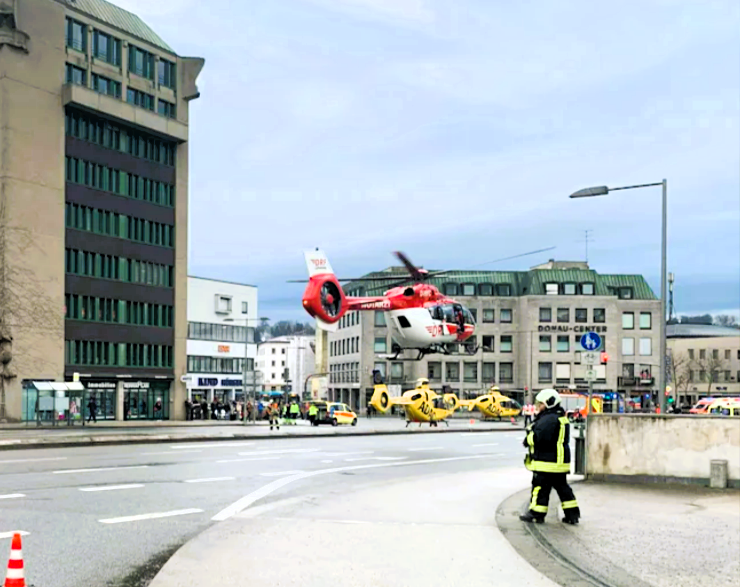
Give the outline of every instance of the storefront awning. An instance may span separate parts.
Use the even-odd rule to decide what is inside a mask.
[[[60,382],[38,381],[32,381],[31,385],[40,391],[84,391],[85,389],[84,385],[80,382]]]

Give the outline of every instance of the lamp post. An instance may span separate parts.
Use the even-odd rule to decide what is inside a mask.
[[[666,364],[666,289],[667,277],[666,273],[667,255],[667,179],[661,182],[612,188],[605,186],[599,186],[582,189],[571,194],[570,198],[592,197],[606,195],[612,191],[662,186],[662,214],[661,259],[661,293],[660,297],[661,307],[661,315],[659,323],[659,336],[660,340],[659,347],[659,375],[658,382],[659,404],[661,414],[665,413]]]
[[[243,425],[246,425],[247,421],[247,411],[246,407],[247,403],[247,385],[249,336],[249,323],[255,321],[262,321],[266,318],[255,319],[257,318],[225,318],[224,323],[245,322],[245,343],[244,362],[242,371],[243,381],[244,398],[243,405]],[[254,405],[257,401],[253,401],[252,417],[252,421],[256,422]],[[256,384],[256,377],[251,386],[254,395]],[[254,368],[251,371],[254,378],[256,372]]]

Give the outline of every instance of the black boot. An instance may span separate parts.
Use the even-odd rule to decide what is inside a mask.
[[[544,523],[544,517],[535,516],[529,511],[524,514],[519,515],[519,520],[530,523],[536,523],[540,524]]]
[[[565,516],[562,520],[563,523],[574,525],[578,525],[579,523],[579,518],[577,517],[569,516]]]

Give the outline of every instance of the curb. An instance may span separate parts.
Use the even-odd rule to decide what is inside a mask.
[[[128,435],[82,436],[63,440],[42,438],[0,440],[0,451],[9,450],[20,450],[44,448],[61,448],[79,446],[108,446],[134,444],[178,443],[192,443],[210,441],[231,441],[281,439],[301,439],[312,438],[382,436],[422,434],[508,432],[515,431],[522,431],[523,428],[513,427],[498,429],[474,429],[474,428],[421,430],[417,429],[386,430],[348,433],[338,432],[282,434],[278,435],[246,433],[242,434],[235,433],[228,436],[210,434],[206,435],[173,436],[164,434],[154,435]]]

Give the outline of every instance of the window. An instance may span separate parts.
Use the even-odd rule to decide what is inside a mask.
[[[216,312],[221,313],[230,313],[232,310],[232,300],[230,296],[217,295],[216,300]]]
[[[539,318],[540,322],[552,322],[552,309],[549,307],[539,307]]]
[[[493,309],[484,309],[483,312],[483,322],[486,323],[491,323],[495,322],[495,310]]]
[[[493,296],[494,289],[493,288],[493,284],[488,283],[484,283],[479,285],[479,295],[484,296]]]
[[[622,339],[622,356],[632,356],[635,354],[635,350],[634,345],[635,339],[627,337]]]
[[[121,64],[121,41],[118,39],[100,31],[96,30],[93,33],[93,56],[110,64],[117,66]]]
[[[462,284],[462,295],[465,296],[474,296],[475,294],[475,285],[473,284]]]
[[[152,111],[154,111],[154,96],[149,94],[132,88],[127,88],[127,102],[133,105]]]
[[[384,327],[386,326],[386,322],[385,313],[384,311],[375,311],[374,318],[374,326],[377,327]]]
[[[445,363],[445,381],[454,381],[456,382],[460,380],[460,370],[459,363],[453,362]]]
[[[593,319],[594,323],[606,323],[606,313],[605,309],[601,308],[595,308],[593,311]]]
[[[624,312],[622,316],[622,329],[634,329],[634,312]]]
[[[512,290],[510,284],[496,284],[496,295],[499,296],[508,297],[512,295]]]
[[[495,383],[495,363],[491,362],[484,362],[482,365],[482,384],[491,384]]]
[[[568,323],[570,320],[570,310],[567,308],[557,308],[557,323]]]
[[[383,378],[387,377],[386,376],[386,363],[384,362],[376,362],[375,364],[374,362],[373,370],[378,371]]]
[[[470,308],[468,309],[473,319],[473,323],[477,323],[478,322],[477,309]]]
[[[547,283],[545,286],[545,291],[546,295],[558,295],[559,291],[559,288],[557,283]]]
[[[557,352],[570,352],[570,340],[568,335],[558,335],[557,338]]]
[[[565,283],[563,286],[563,291],[564,295],[576,295],[576,284],[574,283]]]
[[[576,323],[587,323],[588,319],[588,310],[584,308],[577,308],[575,311],[575,319]]]
[[[121,98],[121,83],[93,73],[92,80],[92,88],[99,93],[106,95],[109,95],[115,98]]]
[[[499,363],[499,377],[500,383],[513,383],[513,363]]]
[[[620,287],[618,290],[618,298],[621,299],[633,299],[633,289],[630,287]]]
[[[387,352],[387,346],[385,337],[376,337],[374,343],[374,352],[379,353],[383,353]]]
[[[640,329],[652,329],[652,314],[649,312],[640,312]]]
[[[693,361],[695,358],[695,353],[694,349],[688,349],[688,353],[689,359]]]
[[[713,349],[712,352],[712,359],[714,360],[718,360],[719,358],[719,352],[717,349]]]
[[[158,111],[159,115],[169,118],[176,119],[176,105],[160,99],[158,101]]]
[[[705,360],[706,358],[706,350],[704,349],[700,349],[699,354],[699,359],[701,360]]]
[[[640,338],[639,345],[639,351],[641,356],[652,356],[652,338]]]
[[[501,347],[500,351],[503,353],[509,353],[513,352],[513,339],[511,335],[501,335]]]
[[[731,352],[728,348],[724,353],[724,359],[728,361],[731,359]]]
[[[478,362],[464,362],[464,381],[478,383]]]
[[[66,22],[66,46],[81,52],[86,52],[87,27],[84,24],[67,17]]]
[[[447,283],[443,284],[443,290],[444,294],[449,295],[458,295],[458,285],[455,283]]]
[[[500,319],[501,323],[510,323],[512,322],[512,318],[513,310],[511,309],[501,309],[500,312]]]
[[[548,362],[540,362],[538,370],[538,381],[541,383],[548,383],[552,382],[552,363]]]
[[[495,349],[495,336],[482,336],[482,347],[484,352],[493,352]]]
[[[248,312],[248,302],[242,302],[241,306],[242,308],[242,314],[247,314]]]
[[[439,362],[429,362],[428,365],[428,377],[430,381],[441,381],[442,377],[442,364]]]
[[[625,363],[622,367],[622,377],[630,379],[634,378],[635,366],[636,365],[632,364]]]
[[[66,83],[69,83],[77,85],[86,86],[87,84],[87,71],[83,69],[70,64],[66,64]]]
[[[392,379],[402,379],[404,375],[404,366],[402,362],[391,362],[391,372],[390,374]]]
[[[570,382],[571,378],[571,363],[556,363],[556,378],[557,382]]]
[[[551,339],[551,335],[541,335],[539,338],[539,352],[552,352]]]
[[[582,284],[581,285],[581,291],[583,295],[594,295],[595,288],[593,283],[584,283]]]
[[[176,89],[176,64],[160,58],[158,65],[158,78],[159,84],[172,89]]]
[[[641,364],[640,366],[639,364],[639,371],[640,379],[645,380],[650,379],[652,378],[651,367],[650,365]]]
[[[133,45],[129,45],[129,71],[142,77],[152,80],[154,79],[154,55]]]

